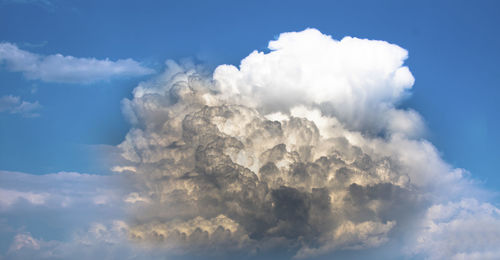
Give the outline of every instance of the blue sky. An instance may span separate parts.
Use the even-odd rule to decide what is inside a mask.
[[[496,167],[500,152],[500,121],[497,116],[500,109],[500,74],[497,67],[500,56],[500,3],[496,1],[248,1],[156,1],[108,0],[104,1],[62,0],[0,0],[0,116],[0,170],[40,175],[61,172],[75,172],[102,175],[110,175],[107,150],[123,141],[131,126],[122,112],[122,99],[133,98],[132,91],[139,83],[162,73],[167,59],[178,61],[190,60],[211,70],[221,64],[239,65],[241,60],[254,50],[268,52],[267,43],[284,32],[315,28],[337,39],[347,36],[388,41],[409,51],[409,57],[405,62],[415,78],[411,96],[398,105],[403,108],[411,108],[419,112],[425,121],[427,130],[425,136],[439,151],[443,159],[454,167],[466,169],[480,185],[496,193],[500,184],[500,176]],[[54,71],[54,64],[79,65],[82,69],[76,74]],[[26,65],[4,53],[15,52],[33,56]]]

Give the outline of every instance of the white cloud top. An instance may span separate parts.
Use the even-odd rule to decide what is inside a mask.
[[[239,69],[231,65],[221,65],[214,71],[214,79],[219,81],[223,94],[237,95],[251,105],[267,112],[288,111],[296,105],[321,106],[323,111],[344,121],[348,127],[378,131],[386,123],[379,120],[391,120],[384,115],[385,111],[394,107],[395,103],[401,100],[414,83],[414,79],[408,68],[402,64],[408,56],[407,51],[396,45],[387,42],[347,37],[337,41],[315,29],[308,29],[301,32],[282,33],[277,40],[269,42],[269,53],[255,51],[241,61]]]

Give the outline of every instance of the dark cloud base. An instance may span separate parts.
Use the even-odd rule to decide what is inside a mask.
[[[204,101],[206,95],[218,95],[210,85],[200,88],[200,81],[192,75],[187,82],[175,82],[165,92],[145,95],[126,103],[127,110],[134,112],[133,118],[139,122],[121,145],[125,152],[124,156],[134,162],[136,182],[140,185],[139,194],[147,203],[140,203],[131,223],[131,232],[133,240],[171,247],[197,254],[239,252],[254,254],[283,250],[291,255],[303,249],[321,250],[324,246],[333,249],[366,248],[383,244],[391,228],[413,209],[418,202],[415,191],[411,184],[395,184],[402,173],[393,170],[398,165],[389,158],[374,159],[342,138],[322,139],[315,123],[304,118],[293,117],[282,122],[268,120],[256,110],[242,105],[225,104],[208,106]],[[391,172],[393,179],[380,177],[380,171]],[[357,229],[363,229],[364,234],[360,238]],[[148,107],[162,108],[151,112]],[[357,179],[371,184],[358,184]]]

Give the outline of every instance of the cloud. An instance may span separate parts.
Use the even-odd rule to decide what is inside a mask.
[[[44,204],[46,200],[47,194],[45,193],[22,192],[20,192],[15,190],[1,189],[0,187],[0,206],[8,207],[9,206],[22,199],[27,201],[32,204],[39,205]]]
[[[155,72],[151,69],[143,66],[136,61],[131,59],[121,59],[116,61],[112,61],[108,59],[100,60],[93,58],[78,58],[71,56],[64,56],[60,54],[48,55],[40,55],[19,49],[16,45],[9,43],[0,43],[0,63],[5,64],[8,70],[14,72],[21,72],[27,78],[33,80],[39,80],[47,82],[70,83],[91,83],[119,77],[128,77],[148,75]]]
[[[416,238],[416,243],[413,249],[415,253],[420,253],[426,256],[430,259],[498,259],[500,252],[498,245],[500,242],[500,209],[488,203],[481,203],[474,199],[463,199],[457,202],[449,202],[445,204],[438,204],[434,205],[427,210],[421,231]]]
[[[122,221],[114,220],[107,223],[103,223],[95,222],[90,224],[87,229],[74,233],[72,237],[67,241],[53,240],[47,240],[35,237],[29,232],[23,232],[16,234],[5,255],[6,259],[110,259],[152,259],[153,257],[145,250],[138,248],[134,248],[134,245],[128,243],[127,238],[127,225]]]
[[[193,64],[179,64],[168,60],[165,73],[136,87],[132,100],[123,100],[123,111],[133,126],[120,146],[127,162],[115,168],[118,172],[133,168],[132,180],[138,188],[129,198],[133,220],[129,223],[131,237],[139,243],[168,249],[184,254],[245,252],[258,255],[278,249],[292,253],[299,259],[348,250],[362,250],[380,246],[389,241],[406,237],[409,230],[418,230],[420,219],[415,218],[432,205],[459,199],[464,193],[481,195],[463,169],[454,168],[442,160],[436,148],[422,137],[425,127],[420,115],[415,110],[398,108],[398,104],[409,95],[415,78],[404,64],[408,52],[398,46],[385,42],[347,37],[338,41],[312,28],[301,32],[285,33],[269,43],[269,53],[255,51],[241,61],[241,66],[221,65],[209,76]]]
[[[0,247],[0,258],[13,259],[66,259],[70,258],[85,259],[94,258],[100,255],[106,255],[108,259],[133,259],[134,247],[128,243],[127,226],[120,219],[124,218],[125,203],[122,198],[128,193],[123,194],[124,184],[122,180],[123,176],[104,176],[65,172],[42,175],[35,175],[16,172],[0,171],[0,240],[5,242],[7,247]]]
[[[63,172],[41,175],[36,175],[17,172],[0,171],[0,242],[0,259],[165,259],[170,253],[165,250],[148,247],[142,247],[131,242],[129,238],[129,225],[123,220],[127,217],[127,213],[129,203],[124,200],[133,189],[133,184],[130,187],[125,174],[115,175],[96,175],[71,172]]]
[[[33,206],[39,206],[59,208],[68,207],[72,205],[85,204],[94,204],[101,197],[105,197],[111,201],[121,201],[120,192],[121,188],[114,182],[120,182],[122,176],[103,176],[70,172],[63,172],[41,175],[35,175],[17,172],[0,171],[0,193],[2,194],[0,202],[4,210],[11,210],[17,206],[15,205],[27,202]]]
[[[72,238],[66,241],[51,240],[47,240],[34,237],[31,233],[27,232],[18,233],[14,238],[5,255],[7,259],[94,259],[98,258],[103,259],[142,259],[147,258],[151,259],[153,257],[147,255],[147,251],[142,253],[141,249],[134,249],[134,246],[128,243],[127,238],[127,226],[123,221],[115,220],[105,224],[96,222],[90,224],[86,230],[73,234]]]
[[[59,5],[59,1],[55,0],[0,0],[0,4],[7,5],[30,5],[35,6],[41,8],[45,11],[50,12],[54,12]]]
[[[29,42],[24,42],[22,45],[27,48],[40,48],[46,46],[48,43],[48,41],[44,40],[46,41],[36,42],[35,43]]]
[[[2,0],[2,3],[7,4],[36,4],[48,8],[53,6],[53,4],[51,1],[47,0]]]
[[[35,117],[39,116],[38,110],[39,110],[43,107],[37,102],[39,101],[34,102],[22,101],[20,97],[11,95],[8,95],[0,97],[0,112],[6,112],[12,114],[20,114],[26,117]]]

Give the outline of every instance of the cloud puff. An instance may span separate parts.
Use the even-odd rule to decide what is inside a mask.
[[[26,117],[35,117],[39,116],[38,110],[39,110],[43,107],[37,102],[39,101],[34,102],[22,101],[20,97],[11,95],[8,95],[0,97],[0,113],[5,112],[13,114],[20,114]]]
[[[27,202],[34,206],[42,206],[52,208],[69,207],[73,205],[84,204],[103,204],[99,198],[104,197],[111,201],[121,201],[119,194],[120,189],[116,182],[120,182],[121,176],[103,176],[77,173],[73,172],[64,172],[41,175],[35,175],[16,172],[0,171],[0,209],[7,211],[11,210],[18,204]]]
[[[6,259],[105,259],[150,259],[154,258],[148,251],[135,248],[133,244],[128,243],[127,236],[127,225],[122,221],[114,220],[107,223],[94,222],[90,224],[87,229],[79,232],[75,232],[71,238],[65,241],[55,240],[48,240],[34,237],[30,232],[22,232],[15,235],[5,255]]]
[[[481,203],[474,199],[463,199],[457,202],[451,202],[444,204],[436,204],[429,208],[422,223],[422,228],[416,239],[416,243],[413,249],[413,253],[419,253],[431,259],[498,259],[500,255],[500,251],[498,247],[500,243],[500,209],[488,203]]]
[[[406,230],[414,230],[418,224],[417,216],[432,204],[459,198],[464,191],[471,192],[474,188],[463,170],[453,168],[441,159],[435,147],[421,137],[424,125],[417,111],[398,109],[398,103],[406,96],[414,81],[409,69],[403,65],[408,53],[398,46],[384,42],[346,37],[339,42],[313,28],[301,32],[281,34],[279,38],[269,43],[270,53],[254,52],[241,61],[241,66],[221,65],[209,77],[194,65],[180,65],[169,60],[165,73],[150,81],[141,83],[134,91],[133,100],[123,100],[123,111],[133,126],[120,146],[128,163],[116,167],[117,171],[133,169],[132,179],[138,189],[129,195],[133,219],[129,224],[131,237],[138,242],[188,253],[227,252],[243,251],[257,254],[278,248],[294,253],[295,257],[308,257],[341,250],[358,250],[380,246]]]
[[[19,49],[16,45],[9,43],[0,43],[0,63],[4,63],[8,70],[15,72],[21,72],[26,78],[34,80],[39,80],[47,82],[72,83],[92,83],[98,81],[107,80],[118,77],[125,77],[140,76],[150,74],[155,72],[151,69],[143,66],[136,61],[128,59],[113,61],[108,59],[100,60],[93,58],[79,58],[58,54],[43,56]]]
[[[1,189],[0,187],[0,206],[7,207],[11,205],[20,200],[24,200],[27,201],[32,204],[36,205],[40,205],[45,203],[47,197],[46,193],[21,192],[15,190]]]

